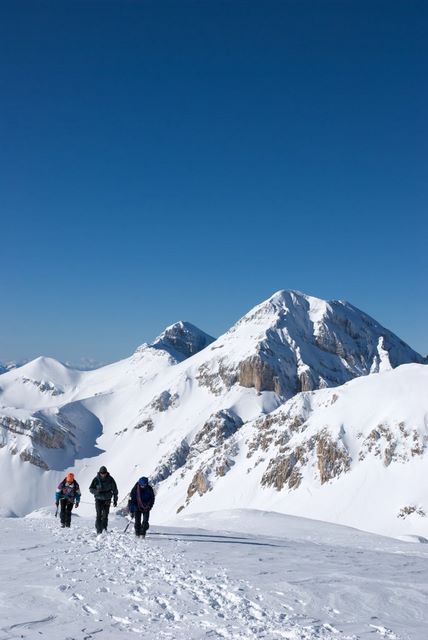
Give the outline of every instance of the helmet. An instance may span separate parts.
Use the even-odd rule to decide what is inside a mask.
[[[148,478],[146,477],[142,477],[138,480],[138,484],[141,486],[144,486],[148,484]]]

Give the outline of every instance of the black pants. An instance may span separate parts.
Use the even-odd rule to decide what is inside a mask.
[[[96,521],[95,526],[97,533],[101,533],[102,531],[107,529],[108,523],[108,517],[111,501],[112,500],[105,500],[95,499],[96,511]]]
[[[71,514],[73,506],[73,502],[71,502],[65,499],[60,499],[60,517],[61,525],[66,527],[70,527],[71,521]]]
[[[146,532],[149,527],[149,511],[142,512],[137,510],[135,513],[135,534],[138,536],[145,536]]]

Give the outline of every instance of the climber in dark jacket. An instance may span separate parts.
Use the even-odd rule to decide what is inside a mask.
[[[155,501],[155,495],[153,489],[149,483],[147,477],[141,477],[131,490],[130,497],[128,504],[128,509],[131,515],[131,519],[135,517],[135,535],[145,537],[146,532],[149,528],[149,515]]]
[[[112,476],[108,472],[105,466],[102,465],[97,475],[93,480],[89,488],[90,492],[95,496],[96,514],[96,520],[95,527],[98,534],[107,529],[108,523],[108,516],[112,498],[113,500],[113,506],[116,507],[118,498],[118,491],[116,483]]]

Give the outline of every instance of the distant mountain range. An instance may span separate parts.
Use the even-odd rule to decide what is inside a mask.
[[[148,475],[157,488],[157,519],[163,521],[184,514],[222,509],[251,507],[332,521],[393,535],[414,529],[427,534],[428,501],[423,488],[428,467],[428,373],[427,360],[365,313],[346,302],[321,300],[295,291],[281,291],[253,309],[217,340],[184,321],[167,328],[152,344],[142,344],[130,358],[90,371],[76,370],[50,358],[39,358],[0,375],[0,477],[9,489],[0,495],[0,512],[22,514],[52,501],[52,487],[72,467],[84,490],[101,464],[106,464],[118,482],[123,506],[130,487],[139,475]]]

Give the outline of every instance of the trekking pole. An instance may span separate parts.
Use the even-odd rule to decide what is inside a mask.
[[[55,513],[55,517],[57,517],[58,511],[58,507],[57,505]]]
[[[131,521],[129,521],[124,530],[123,533],[127,533],[126,532],[129,527],[131,523]]]

